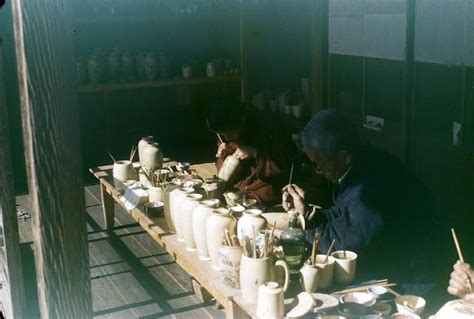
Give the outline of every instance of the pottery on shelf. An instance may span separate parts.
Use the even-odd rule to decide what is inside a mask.
[[[134,56],[130,53],[132,52],[123,52],[121,58],[121,65],[120,70],[121,68],[121,78],[125,81],[133,81],[135,78],[135,65]]]
[[[153,172],[157,169],[161,168],[162,166],[163,160],[163,156],[160,148],[159,143],[151,142],[153,143],[150,143],[144,147],[141,161],[142,163],[142,167],[147,170]]]
[[[280,319],[284,317],[284,293],[283,288],[279,286],[276,282],[269,281],[263,284],[258,287],[257,306],[256,312],[257,318],[276,319]]]
[[[194,238],[193,223],[193,213],[202,199],[203,195],[196,193],[192,193],[185,196],[185,200],[181,209],[179,221],[181,224],[180,226],[183,232],[183,236],[185,244],[186,250],[191,251],[196,251],[196,247]]]
[[[106,57],[108,76],[108,80],[111,82],[118,82],[120,78],[120,56],[118,51],[113,51]]]
[[[244,211],[242,217],[238,220],[237,229],[237,237],[242,244],[242,236],[246,236],[252,238],[262,230],[266,228],[267,222],[262,215],[262,211],[258,209],[249,209]]]
[[[209,254],[207,246],[206,226],[208,217],[211,215],[213,209],[219,205],[219,200],[202,200],[194,211],[192,215],[193,229],[194,239],[199,258],[199,259],[204,260],[210,260]]]
[[[186,195],[194,192],[194,188],[186,187],[182,187],[170,193],[170,211],[172,222],[178,236],[178,241],[184,241],[183,233],[181,228],[181,224],[179,219],[181,215],[181,209],[185,199]]]
[[[292,105],[291,108],[291,112],[294,117],[299,119],[300,118],[303,116],[303,104],[298,104],[296,105]]]
[[[182,75],[184,79],[188,79],[192,77],[192,67],[190,66],[183,66],[182,69]]]
[[[316,255],[316,265],[319,269],[319,278],[318,287],[322,289],[324,289],[328,288],[332,285],[334,276],[335,262],[334,258],[330,256],[328,258],[326,262],[326,255],[321,254],[317,254],[319,255]]]
[[[212,268],[216,270],[220,270],[219,263],[219,250],[221,246],[223,235],[224,230],[227,229],[231,234],[235,234],[236,221],[234,217],[230,215],[230,211],[225,208],[217,208],[212,211],[211,215],[207,218],[206,227],[206,238],[209,255],[211,259],[212,263]]]
[[[229,287],[236,289],[240,289],[240,267],[242,255],[242,247],[238,246],[221,246],[219,250],[219,265],[223,280],[224,284]]]
[[[164,194],[164,214],[166,222],[171,232],[176,232],[171,211],[171,198],[173,193],[177,192],[182,184],[182,180],[176,179],[168,184],[165,189]]]
[[[89,78],[92,84],[97,84],[103,82],[103,81],[105,77],[105,67],[104,62],[101,56],[97,53],[98,54],[93,54],[89,57],[87,65]]]
[[[163,188],[159,186],[157,187],[149,186],[148,188],[149,202],[164,202],[164,192]]]
[[[158,61],[156,56],[152,53],[148,53],[145,57],[144,62],[144,67],[146,80],[151,81],[156,79],[157,78],[158,70]]]
[[[81,84],[87,82],[88,77],[88,73],[86,64],[82,59],[78,59],[75,64],[76,70],[76,78],[77,84]]]
[[[135,62],[136,72],[138,80],[143,81],[146,79],[145,72],[145,57],[144,53],[140,52],[137,52],[135,56]]]
[[[274,263],[271,257],[261,258],[252,258],[245,256],[242,256],[240,274],[240,282],[242,297],[248,303],[255,304],[257,299],[258,291],[259,286],[269,281],[276,281],[275,270],[276,267],[282,267],[284,271],[285,275],[283,286],[283,291],[287,290],[289,278],[289,270],[285,261],[279,260]]]
[[[141,167],[142,166],[143,166],[142,160],[143,158],[143,152],[146,146],[147,146],[154,142],[154,137],[152,136],[143,136],[138,143],[138,155]]]
[[[208,62],[206,66],[206,75],[209,77],[215,77],[216,75],[216,67],[214,63],[212,62]]]

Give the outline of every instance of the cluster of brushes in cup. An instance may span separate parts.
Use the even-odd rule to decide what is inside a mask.
[[[273,251],[275,238],[274,233],[276,226],[276,221],[270,231],[266,229],[260,232],[262,239],[261,244],[257,246],[257,233],[254,226],[252,228],[253,230],[250,236],[245,235],[243,229],[241,232],[241,243],[243,255],[250,258],[265,258],[270,257]],[[234,235],[231,237],[228,236],[228,232],[227,229],[224,235],[224,245],[229,246],[240,246],[239,242],[236,240],[238,236]]]

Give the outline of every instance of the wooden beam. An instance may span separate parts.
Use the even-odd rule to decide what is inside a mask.
[[[81,161],[79,138],[79,117],[76,104],[72,34],[67,9],[71,1],[55,0],[34,0],[30,1],[12,0],[12,8],[22,119],[30,198],[33,209],[33,233],[40,314],[42,318],[92,318],[91,289]]]
[[[2,307],[5,312],[4,315],[8,318],[23,318],[25,311],[25,301],[24,286],[22,262],[20,248],[18,225],[15,204],[14,180],[11,153],[10,150],[10,140],[8,120],[8,110],[6,106],[3,65],[2,40],[0,37],[0,219],[1,227],[3,235],[3,246],[0,253],[3,263],[1,266],[5,276],[6,282],[2,282]]]
[[[329,90],[330,84],[328,83],[329,77],[329,53],[328,38],[329,4],[329,0],[312,0],[312,20],[311,41],[311,73],[312,95],[312,115],[328,107],[329,95]]]

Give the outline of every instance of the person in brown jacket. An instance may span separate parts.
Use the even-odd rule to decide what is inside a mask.
[[[241,161],[238,176],[232,179],[232,185],[245,193],[249,197],[256,199],[259,203],[268,204],[274,204],[280,201],[282,187],[288,180],[288,176],[293,160],[298,154],[296,146],[292,139],[289,131],[279,118],[270,113],[266,113],[248,109],[239,102],[225,101],[218,101],[212,105],[207,115],[207,124],[210,129],[217,134],[218,146],[216,156],[216,166],[219,171],[225,159],[232,154]]]

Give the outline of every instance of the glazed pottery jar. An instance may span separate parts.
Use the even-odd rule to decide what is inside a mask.
[[[162,153],[159,146],[159,143],[158,143],[152,142],[154,143],[149,143],[143,150],[142,158],[141,161],[143,169],[146,169],[152,172],[162,167],[163,159]]]
[[[240,164],[240,160],[236,157],[233,155],[231,155],[226,157],[218,173],[218,177],[222,180],[228,183],[235,174]]]
[[[119,80],[120,76],[120,56],[118,52],[117,51],[113,51],[107,56],[106,61],[107,61],[108,79],[111,82],[116,82]]]
[[[199,203],[203,198],[203,195],[196,193],[192,193],[185,196],[185,200],[182,207],[180,214],[181,214],[179,220],[181,224],[181,228],[183,231],[183,236],[185,244],[186,250],[191,251],[196,251],[196,246],[194,238],[193,221],[193,212],[197,207]]]
[[[181,187],[177,191],[170,194],[170,210],[173,223],[175,229],[178,236],[178,241],[184,241],[183,232],[182,234],[181,224],[179,219],[181,215],[181,209],[183,204],[185,200],[186,195],[194,192],[194,188],[188,187]]]
[[[234,217],[230,215],[230,211],[225,208],[217,208],[212,211],[211,215],[207,218],[206,227],[206,238],[209,255],[211,259],[212,263],[212,269],[219,270],[219,251],[222,242],[224,230],[226,229],[231,233],[229,234],[234,234],[235,232],[236,221]]]
[[[146,80],[151,81],[156,79],[157,77],[158,67],[158,63],[157,58],[154,53],[149,53],[145,56],[144,65]]]
[[[221,272],[224,284],[229,287],[236,289],[240,289],[240,268],[242,253],[242,247],[238,246],[221,246],[219,250],[219,265]]]
[[[282,232],[280,236],[280,240],[284,255],[285,260],[289,266],[291,274],[298,274],[298,273],[304,262],[306,255],[306,234],[304,230],[299,227],[298,218],[296,214],[292,211],[288,212],[289,223],[289,227]]]
[[[216,67],[214,63],[212,62],[208,62],[206,66],[206,75],[209,77],[215,77],[216,75]]]
[[[257,301],[257,308],[256,312],[257,318],[274,319],[282,319],[284,316],[284,293],[283,288],[279,286],[277,282],[269,281],[259,286],[258,290]]]
[[[242,217],[238,220],[237,229],[237,237],[242,244],[242,236],[246,236],[252,238],[262,230],[266,228],[267,223],[266,219],[262,215],[262,211],[258,209],[249,209],[244,211]]]
[[[241,260],[240,281],[241,290],[243,299],[248,303],[252,304],[256,303],[259,286],[269,281],[275,280],[275,267],[282,267],[285,273],[285,277],[283,287],[283,291],[287,290],[289,278],[289,270],[285,261],[281,260],[274,262],[271,257],[259,258],[251,258],[243,255]]]
[[[182,69],[182,75],[184,79],[188,79],[192,77],[192,67],[190,66],[183,66]]]
[[[143,166],[142,160],[143,158],[143,152],[145,148],[145,147],[154,142],[154,137],[152,136],[145,136],[141,138],[141,139],[138,143],[138,155],[141,166]]]
[[[121,77],[126,81],[133,81],[135,78],[135,65],[134,56],[129,52],[124,52],[121,57]]]
[[[302,268],[300,270],[300,283],[302,290],[307,292],[310,293],[314,293],[316,290],[318,285],[319,275],[318,277],[319,270],[317,266],[316,265],[304,264]]]
[[[103,82],[105,75],[105,66],[102,57],[97,53],[98,54],[93,54],[89,57],[88,64],[88,70],[89,78],[92,84],[97,84]]]
[[[211,260],[210,259],[207,247],[207,242],[206,229],[207,219],[211,214],[213,209],[219,205],[219,200],[204,200],[200,202],[197,207],[194,211],[192,215],[192,219],[194,239],[198,254],[200,260],[205,260]]]

